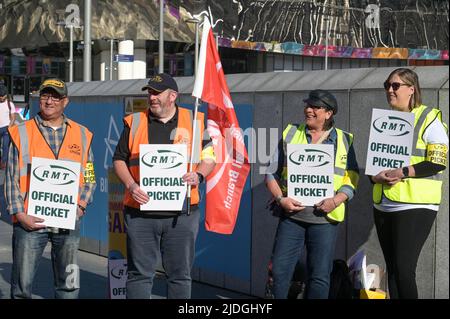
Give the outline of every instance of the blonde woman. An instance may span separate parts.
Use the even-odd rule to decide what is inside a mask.
[[[406,68],[400,68],[393,71],[384,83],[387,100],[392,109],[398,111],[415,113],[415,123],[413,149],[409,166],[390,170],[386,170],[371,178],[373,182],[374,218],[379,239],[386,263],[388,274],[389,295],[391,299],[417,299],[418,295],[416,283],[416,266],[422,248],[429,234],[437,213],[441,199],[442,182],[440,172],[446,168],[448,143],[447,128],[442,119],[441,111],[423,105],[418,76],[414,71]]]

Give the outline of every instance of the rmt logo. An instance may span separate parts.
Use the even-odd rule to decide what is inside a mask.
[[[406,135],[413,129],[410,123],[402,118],[391,116],[387,116],[376,119],[372,125],[376,131],[380,133],[395,137],[402,136]]]
[[[331,161],[331,155],[326,152],[314,149],[306,149],[302,151],[297,151],[290,154],[289,158],[291,162],[297,165],[302,165],[306,167],[319,167],[323,166],[327,164]]]

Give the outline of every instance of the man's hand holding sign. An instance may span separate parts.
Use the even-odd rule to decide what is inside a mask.
[[[16,217],[19,222],[22,226],[22,227],[28,231],[32,231],[47,227],[43,224],[42,223],[46,220],[41,218],[25,214],[26,213],[18,213]]]

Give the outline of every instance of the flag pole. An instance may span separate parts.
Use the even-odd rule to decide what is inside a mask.
[[[197,117],[198,109],[200,102],[199,103],[199,98],[196,98],[195,102],[194,113],[192,129],[192,139],[191,146],[189,172],[190,174],[193,170],[193,162],[195,149],[196,144],[195,144],[197,137],[196,138],[197,124]],[[191,185],[188,185],[187,192],[187,213],[188,217],[190,215],[191,205]]]
[[[190,157],[189,173],[193,172],[192,171],[195,146],[197,126],[197,117],[198,109],[200,102],[199,98],[196,97],[194,109],[194,113],[192,129],[192,137]],[[199,29],[198,27],[199,21],[195,20],[195,58],[195,67],[196,65],[194,76],[194,83],[197,76],[198,76],[197,72],[198,62],[198,53],[199,33]],[[191,185],[188,185],[187,192],[187,214],[189,217],[191,210]]]

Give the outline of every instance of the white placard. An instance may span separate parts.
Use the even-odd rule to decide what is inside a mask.
[[[30,185],[28,196],[28,215],[35,216],[44,219],[43,224],[48,227],[54,227],[74,230],[76,220],[78,199],[80,170],[80,163],[60,160],[54,160],[45,158],[33,157],[32,159]]]
[[[324,199],[334,196],[334,146],[326,144],[287,144],[287,151],[288,187],[288,197],[292,198],[297,200],[306,206],[313,206]]]
[[[376,175],[383,170],[399,168],[409,165],[412,148],[414,129],[414,113],[408,112],[403,112],[379,109],[373,109],[368,147],[365,175]]]
[[[127,270],[127,259],[108,259],[109,280],[110,294],[110,299],[126,299],[126,292]]]
[[[140,209],[146,211],[181,211],[185,200],[187,189],[187,185],[182,181],[182,177],[187,171],[187,146],[184,144],[146,144],[140,146],[140,186],[143,191],[147,193],[150,198],[148,203],[140,206]]]

